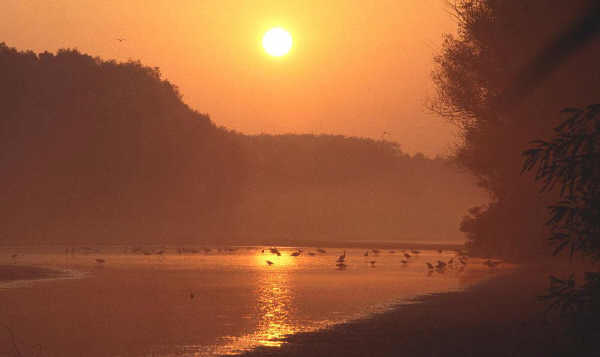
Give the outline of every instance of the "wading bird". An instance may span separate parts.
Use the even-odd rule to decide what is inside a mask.
[[[483,263],[491,269],[495,268],[502,263],[501,261],[497,261],[495,262],[489,259]]]
[[[324,254],[327,252],[323,249],[320,248],[316,250],[319,251],[317,252]]]
[[[427,262],[426,264],[429,270],[433,270],[434,268],[434,267],[431,263]]]
[[[346,255],[346,251],[344,251],[344,254],[339,256],[337,260],[338,263],[343,263],[345,261]]]
[[[343,270],[347,268],[347,265],[345,263],[341,262],[340,262],[336,264],[337,269],[339,270]]]
[[[406,254],[405,252],[404,257],[407,259],[411,258],[411,255],[407,253]]]

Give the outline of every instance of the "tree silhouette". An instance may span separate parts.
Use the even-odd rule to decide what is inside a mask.
[[[562,111],[570,117],[555,128],[555,136],[550,140],[533,142],[534,147],[523,152],[524,158],[523,172],[535,170],[535,179],[542,184],[542,192],[557,189],[560,193],[560,200],[549,207],[551,217],[547,222],[551,229],[550,241],[557,245],[553,253],[557,254],[568,247],[571,258],[576,253],[580,253],[596,261],[600,260],[600,103],[583,109],[571,108]],[[600,272],[586,272],[582,286],[577,286],[573,275],[564,280],[551,276],[549,294],[542,299],[551,301],[549,308],[555,309],[572,319],[574,330],[580,337],[600,332]]]
[[[551,217],[547,223],[552,229],[551,241],[557,244],[555,254],[568,246],[571,256],[576,252],[580,252],[596,260],[600,260],[600,103],[583,109],[570,108],[562,111],[571,116],[555,128],[556,136],[548,141],[539,140],[532,143],[536,146],[523,152],[525,159],[523,169],[524,173],[537,167],[535,179],[543,184],[542,191],[548,191],[559,188],[561,200],[550,206]]]
[[[491,203],[481,208],[477,215],[467,214],[463,228],[469,237],[474,254],[494,254],[513,259],[524,259],[552,253],[547,249],[545,238],[547,231],[544,227],[545,209],[556,197],[554,192],[539,193],[530,177],[521,174],[521,153],[533,139],[547,139],[551,137],[555,114],[568,105],[583,105],[593,101],[600,69],[596,64],[600,58],[600,46],[588,46],[569,56],[567,61],[563,55],[556,61],[557,56],[546,58],[539,55],[552,52],[554,40],[598,6],[595,2],[584,0],[568,2],[526,1],[460,0],[451,3],[453,12],[458,22],[458,35],[446,35],[439,55],[435,58],[436,66],[432,76],[437,90],[437,98],[430,104],[431,109],[457,126],[462,139],[453,155],[459,165],[475,175],[481,187],[489,191]],[[541,72],[531,73],[531,78],[523,74],[523,69],[531,68],[530,63],[537,63]],[[523,90],[512,90],[524,81]],[[510,99],[516,95],[523,96],[517,101]],[[530,81],[537,81],[533,87]]]

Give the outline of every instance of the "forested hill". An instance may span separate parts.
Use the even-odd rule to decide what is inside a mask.
[[[290,135],[272,136],[246,136],[217,127],[208,117],[193,110],[183,103],[176,87],[162,79],[158,69],[146,67],[137,62],[119,63],[99,59],[71,50],[60,50],[57,54],[21,52],[0,44],[0,177],[3,195],[0,205],[0,244],[83,242],[89,243],[182,242],[214,243],[231,240],[287,237],[341,239],[428,238],[436,240],[459,239],[457,215],[482,199],[467,177],[459,174],[443,160],[404,155],[393,143],[335,136]],[[428,220],[415,221],[415,213],[429,213]]]
[[[161,80],[159,71],[136,62],[123,63],[107,62],[70,50],[61,50],[57,54],[22,52],[0,46],[0,92],[2,100],[0,165],[2,173],[0,181],[5,196],[0,203],[2,233],[7,239],[19,241],[161,239],[173,234],[192,234],[198,226],[212,231],[234,202],[239,199],[239,188],[243,180],[243,162],[234,136],[214,125],[207,116],[198,113],[183,104],[176,88],[167,81]]]

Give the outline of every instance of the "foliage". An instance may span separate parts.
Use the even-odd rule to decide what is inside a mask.
[[[533,170],[537,166],[535,179],[543,183],[542,191],[549,191],[558,186],[562,200],[550,206],[551,216],[547,223],[552,229],[551,241],[557,244],[555,254],[565,247],[569,247],[571,255],[577,251],[596,259],[600,259],[600,105],[596,104],[583,109],[566,108],[563,112],[571,115],[568,119],[555,128],[556,135],[552,140],[546,141],[541,140],[532,142],[536,146],[523,152],[525,159],[523,171]]]
[[[570,108],[562,111],[570,117],[555,128],[555,137],[548,141],[540,140],[533,142],[534,147],[523,152],[524,158],[523,171],[536,170],[535,179],[542,183],[542,191],[558,189],[560,193],[560,201],[553,205],[549,206],[550,218],[547,223],[551,228],[550,240],[556,244],[555,254],[568,247],[571,258],[576,251],[597,261],[600,259],[600,105],[595,104],[583,109]],[[551,276],[549,293],[541,298],[550,302],[548,309],[560,311],[561,315],[570,318],[575,331],[579,336],[600,332],[600,272],[586,272],[583,286],[577,286],[573,275],[564,280]]]
[[[547,313],[553,311],[558,311],[561,317],[569,320],[570,324],[569,332],[573,334],[580,339],[600,333],[600,273],[596,272],[586,272],[584,276],[584,282],[581,286],[577,286],[573,273],[566,279],[560,279],[554,276],[550,276],[550,287],[547,294],[538,298],[542,301],[548,302]]]
[[[446,35],[439,55],[434,58],[436,65],[432,75],[437,94],[429,108],[456,125],[462,139],[454,153],[454,158],[459,165],[477,177],[480,186],[488,192],[492,202],[481,210],[491,210],[489,214],[467,215],[463,229],[468,235],[472,247],[508,258],[522,258],[549,253],[545,246],[545,207],[555,199],[556,193],[551,191],[539,194],[534,182],[526,175],[521,175],[520,153],[531,140],[551,137],[554,113],[567,106],[591,101],[600,71],[596,64],[600,58],[600,48],[596,46],[580,51],[554,71],[548,78],[517,105],[508,105],[502,94],[524,75],[521,70],[529,65],[566,26],[579,18],[593,2],[584,0],[569,2],[526,1],[510,0],[458,0],[451,3],[451,10],[458,23],[457,35]]]

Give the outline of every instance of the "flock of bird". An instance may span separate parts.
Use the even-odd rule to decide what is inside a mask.
[[[427,270],[430,274],[434,272],[443,273],[451,270],[455,271],[462,272],[465,268],[469,259],[465,252],[457,251],[453,257],[446,261],[439,260],[435,263],[429,262],[425,263]],[[176,248],[176,253],[180,255],[197,254],[202,253],[209,254],[214,251],[218,253],[233,253],[240,248]],[[155,255],[161,257],[166,253],[167,248],[163,247],[156,249],[144,249],[141,247],[127,247],[122,253],[127,254]],[[369,249],[364,252],[363,256],[370,267],[376,268],[377,260],[374,259],[382,253],[380,249]],[[402,250],[400,263],[405,266],[421,253],[419,250]],[[79,248],[65,248],[65,254],[70,255],[75,255],[76,253],[87,254],[92,254],[101,252],[96,248],[83,247]],[[316,252],[310,251],[305,253],[303,249],[299,248],[289,253],[289,256],[298,257],[304,254],[310,256],[314,256],[318,254],[324,255],[328,252],[321,248],[317,248]],[[348,267],[347,260],[348,255],[344,249],[343,254],[339,255],[335,261],[335,265],[338,270],[343,270]],[[261,249],[261,254],[269,254],[281,257],[283,253],[276,247]],[[504,262],[487,259],[482,263],[491,270],[494,270]],[[104,265],[107,260],[100,258],[96,258],[95,261],[98,265]],[[23,254],[12,254],[11,257],[15,263],[17,258]],[[267,259],[265,261],[268,266],[275,265],[275,262]],[[388,254],[396,254],[396,250],[388,250]],[[442,254],[443,252],[440,248],[437,253]],[[251,250],[256,248],[248,247],[246,249]]]
[[[446,261],[439,260],[434,264],[430,262],[425,263],[429,274],[435,272],[440,273],[444,273],[451,270],[460,272],[464,271],[469,258],[465,252],[457,251],[455,256]],[[405,266],[422,252],[415,250],[402,250],[400,263]],[[348,267],[347,260],[348,255],[344,249],[343,254],[338,256],[335,262],[336,269],[343,270]],[[363,257],[368,258],[378,257],[381,252],[379,249],[370,249],[364,252]],[[492,269],[497,268],[503,261],[493,261],[489,259],[482,263]],[[283,255],[278,248],[270,248],[267,250],[263,249],[262,253],[270,253],[279,256]],[[304,253],[302,249],[298,249],[289,254],[290,256],[297,257]],[[377,262],[376,260],[368,260],[367,263],[374,268]],[[265,260],[268,266],[276,264],[270,260]],[[316,250],[323,255],[327,252],[323,249]],[[388,254],[396,254],[395,250],[389,250]],[[309,251],[307,254],[311,256],[317,254]],[[443,250],[439,249],[437,253],[442,254]]]

